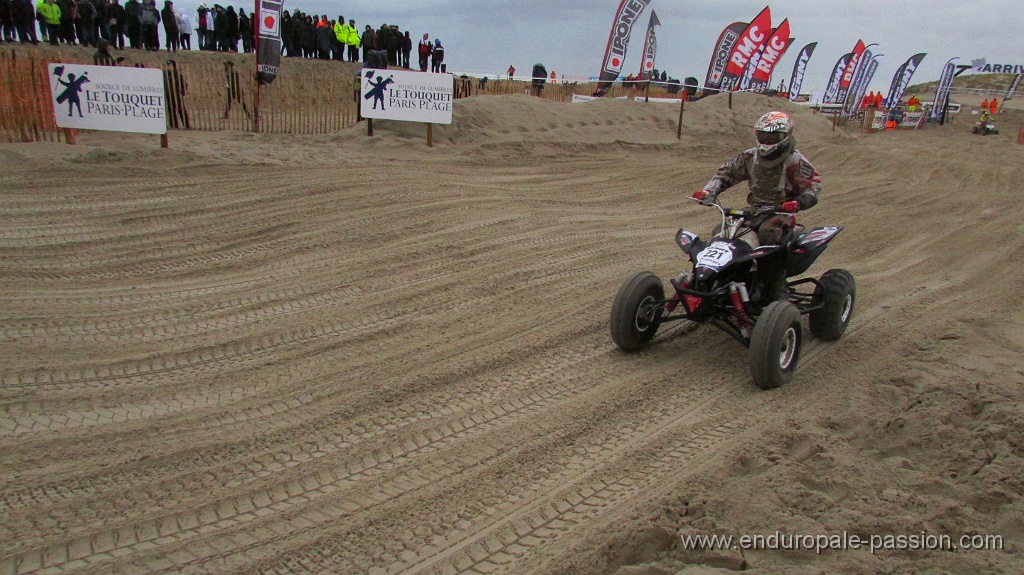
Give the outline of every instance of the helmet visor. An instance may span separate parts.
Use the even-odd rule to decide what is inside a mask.
[[[782,141],[788,135],[784,132],[774,132],[756,131],[756,139],[759,144],[764,145],[773,145]]]

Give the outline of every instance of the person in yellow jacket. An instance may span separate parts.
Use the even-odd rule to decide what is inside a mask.
[[[359,49],[361,42],[360,35],[354,19],[350,19],[346,27],[347,30],[345,43],[347,44],[348,56],[350,62],[355,62],[359,61]]]
[[[51,45],[58,45],[58,29],[61,17],[61,10],[54,0],[40,0],[36,10],[42,18],[45,25],[48,38]]]
[[[343,16],[339,16],[338,20],[333,24],[333,30],[336,40],[334,58],[336,60],[343,61],[347,43],[347,34],[345,22]]]

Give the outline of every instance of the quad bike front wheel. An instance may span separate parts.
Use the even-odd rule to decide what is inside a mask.
[[[633,352],[642,349],[655,335],[660,325],[663,311],[664,289],[661,280],[651,272],[641,272],[632,277],[623,284],[616,295],[611,309],[610,328],[612,339],[622,351]]]
[[[840,269],[833,269],[824,273],[819,280],[812,299],[812,305],[821,304],[820,308],[809,313],[809,327],[813,335],[819,339],[827,341],[834,341],[839,339],[846,330],[853,315],[856,293],[856,286],[854,278],[848,271]]]
[[[803,333],[799,310],[789,301],[775,301],[767,306],[758,318],[751,334],[748,358],[753,380],[760,389],[773,389],[789,382],[792,378],[799,359]]]

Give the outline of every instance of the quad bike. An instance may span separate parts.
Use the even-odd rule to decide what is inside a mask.
[[[652,340],[661,324],[681,320],[710,324],[724,331],[749,349],[748,360],[754,383],[762,389],[776,388],[791,380],[798,362],[803,338],[802,315],[807,315],[810,332],[820,340],[835,341],[842,336],[852,318],[855,300],[855,279],[849,272],[841,269],[828,270],[819,278],[787,279],[804,273],[843,228],[821,227],[807,231],[795,222],[792,214],[779,212],[777,206],[729,210],[713,202],[722,215],[722,226],[710,241],[704,241],[694,233],[680,229],[676,235],[676,243],[688,257],[693,267],[670,280],[670,293],[666,295],[662,280],[650,272],[641,272],[624,282],[614,299],[610,319],[611,337],[621,350],[628,352],[640,351]],[[754,219],[774,215],[789,216],[793,227],[780,244],[753,246],[742,238],[753,231],[746,225]],[[769,279],[771,266],[784,266],[784,278],[780,267],[775,267],[774,281]]]
[[[987,135],[994,134],[992,135],[999,134],[998,130],[992,122],[984,120],[977,123],[972,129],[973,134]]]

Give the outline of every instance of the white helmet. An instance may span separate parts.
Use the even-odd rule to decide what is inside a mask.
[[[769,160],[775,159],[790,151],[793,142],[792,133],[792,120],[788,113],[777,111],[773,111],[762,116],[756,123],[754,127],[758,153],[759,157]]]

